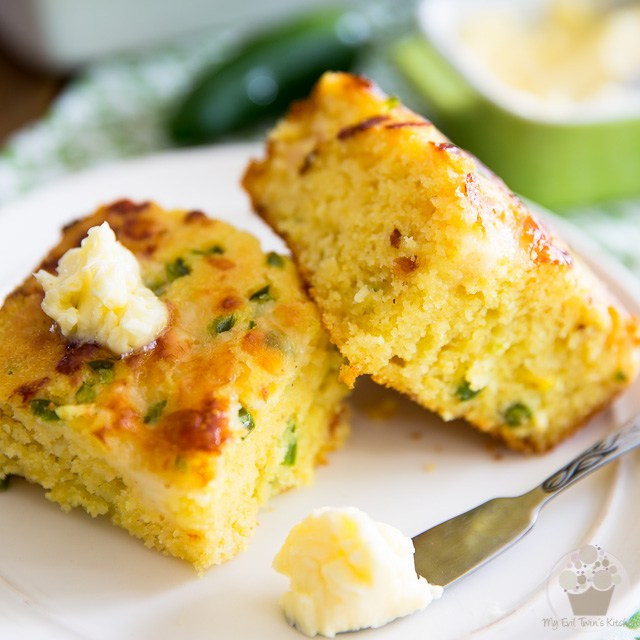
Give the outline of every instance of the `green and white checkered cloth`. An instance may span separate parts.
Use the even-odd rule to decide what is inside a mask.
[[[0,153],[0,203],[4,203],[60,176],[120,158],[147,154],[169,147],[171,142],[166,138],[164,123],[178,96],[182,94],[205,64],[216,60],[229,47],[229,33],[208,38],[204,37],[158,51],[149,55],[130,56],[90,66],[59,96],[43,119],[15,134]]]
[[[203,67],[220,58],[238,41],[237,33],[227,31],[220,33],[205,35],[152,52],[94,64],[87,69],[67,87],[44,118],[14,135],[0,153],[0,204],[5,203],[57,177],[120,158],[148,154],[171,146],[165,131],[165,120],[176,102]],[[575,210],[563,213],[568,219],[590,235],[603,247],[622,262],[640,278],[640,199]],[[369,58],[365,69],[386,89],[402,97],[406,96],[407,88],[380,55]]]

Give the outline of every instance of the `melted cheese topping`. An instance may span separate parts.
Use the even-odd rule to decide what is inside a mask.
[[[142,282],[139,263],[131,252],[117,241],[114,232],[105,221],[102,225],[91,228],[79,247],[68,250],[58,262],[57,276],[41,270],[34,275],[45,291],[42,308],[47,315],[57,322],[64,336],[84,342],[95,342],[120,355],[142,347],[152,342],[167,325],[168,313],[166,306]]]
[[[290,578],[290,591],[283,596],[282,603],[287,618],[301,631],[310,636],[318,634],[333,638],[336,633],[370,627],[379,627],[397,618],[424,609],[432,600],[441,597],[442,587],[432,586],[422,577],[417,576],[413,560],[414,548],[411,540],[389,525],[374,522],[368,515],[353,507],[327,508],[315,511],[291,530],[273,565],[276,570]]]

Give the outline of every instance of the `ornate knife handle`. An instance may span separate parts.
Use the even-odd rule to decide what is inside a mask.
[[[556,494],[593,471],[601,467],[627,452],[640,445],[640,415],[630,421],[623,429],[601,441],[583,452],[562,468],[546,479],[541,486],[544,492],[551,494]]]

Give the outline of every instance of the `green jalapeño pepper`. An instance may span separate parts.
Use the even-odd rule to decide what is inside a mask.
[[[369,25],[365,18],[357,13],[325,10],[307,15],[250,41],[234,56],[206,71],[197,81],[173,115],[169,123],[169,130],[173,139],[179,144],[196,144],[206,142],[254,123],[266,117],[279,115],[291,101],[305,96],[322,73],[327,70],[347,70],[352,67],[361,48],[369,40]]]

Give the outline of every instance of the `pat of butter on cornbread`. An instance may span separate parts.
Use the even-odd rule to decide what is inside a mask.
[[[192,563],[200,570],[231,558],[245,546],[257,523],[257,510],[271,495],[311,481],[315,464],[344,437],[346,428],[342,403],[346,388],[337,379],[341,358],[328,341],[314,304],[306,296],[290,258],[262,252],[256,238],[196,211],[166,211],[151,203],[134,203],[124,199],[64,228],[63,238],[40,265],[51,276],[78,247],[90,229],[107,222],[119,242],[136,258],[143,283],[168,311],[166,326],[152,344],[122,355],[98,343],[68,339],[40,307],[46,294],[35,277],[30,277],[9,296],[0,311],[0,479],[14,473],[45,487],[46,496],[67,510],[80,505],[93,516],[104,514],[148,545]]]
[[[45,291],[42,307],[46,314],[54,320],[65,337],[84,342],[95,342],[120,355],[151,343],[166,326],[168,318],[167,308],[142,282],[139,264],[133,254],[118,242],[107,221],[98,226],[91,228],[79,248],[69,249],[59,261],[56,276],[42,269],[34,275]]]
[[[325,73],[308,100],[295,104],[269,136],[265,157],[250,164],[243,179],[256,211],[287,241],[332,339],[349,362],[342,372],[347,382],[364,373],[404,393],[448,420],[460,417],[516,449],[542,451],[555,445],[628,386],[638,373],[639,322],[618,303],[586,265],[479,161],[453,144],[430,123],[387,96],[366,79],[339,73]]]
[[[354,507],[334,508],[327,507],[317,510],[293,527],[274,562],[273,567],[290,579],[290,590],[282,597],[282,604],[286,617],[301,631],[310,637],[319,634],[332,638],[338,633],[371,627],[380,627],[395,619],[423,609],[434,600],[441,597],[443,587],[430,585],[424,577],[417,576],[414,564],[414,548],[411,539],[392,526],[374,521],[365,513]]]

